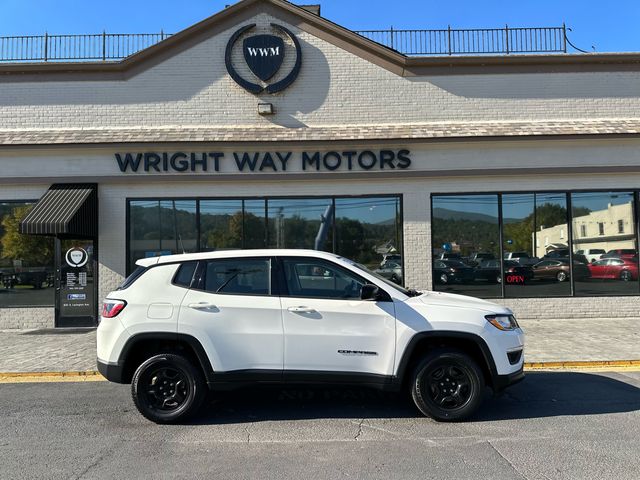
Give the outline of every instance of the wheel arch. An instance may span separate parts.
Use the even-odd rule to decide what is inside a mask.
[[[181,354],[193,362],[195,366],[200,367],[206,380],[210,381],[213,375],[213,369],[210,361],[202,345],[198,339],[190,335],[166,332],[157,332],[153,333],[142,333],[132,336],[125,344],[119,356],[118,363],[122,368],[122,383],[130,383],[134,373],[138,366],[153,354],[164,353]]]
[[[495,387],[494,379],[498,376],[497,369],[491,352],[486,342],[479,336],[471,333],[452,331],[432,331],[416,333],[409,342],[398,365],[396,376],[396,380],[399,385],[405,385],[410,378],[412,370],[421,358],[431,350],[439,348],[453,348],[458,349],[470,355],[478,364],[484,375],[486,384],[491,387]]]

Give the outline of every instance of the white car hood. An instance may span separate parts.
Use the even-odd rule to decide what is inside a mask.
[[[441,306],[476,309],[486,311],[487,313],[506,314],[512,314],[512,311],[506,307],[489,301],[473,297],[462,295],[440,292],[428,291],[417,297],[408,298],[407,303],[420,303],[432,306]]]

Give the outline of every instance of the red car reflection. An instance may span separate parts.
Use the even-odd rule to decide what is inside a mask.
[[[607,279],[619,279],[625,281],[629,281],[638,279],[638,268],[637,259],[621,258],[606,258],[594,262],[588,265],[592,278]]]

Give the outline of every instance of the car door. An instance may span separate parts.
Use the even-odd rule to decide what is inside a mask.
[[[592,263],[588,266],[592,278],[606,278],[607,269],[607,265],[610,259],[602,259]]]
[[[539,263],[534,266],[534,276],[541,279],[546,279],[554,276],[554,272],[553,268],[557,266],[557,262],[546,260],[548,261],[543,261]]]
[[[285,288],[281,298],[284,328],[284,359],[285,377],[296,372],[346,372],[361,374],[392,375],[395,353],[395,320],[394,305],[392,301],[361,300],[360,293],[363,285],[367,282],[357,274],[328,260],[310,257],[281,257],[279,261]]]
[[[272,259],[267,257],[240,258],[204,259],[199,267],[200,275],[197,286],[189,290],[182,303],[178,323],[178,332],[192,335],[201,340],[216,373],[243,370],[265,370],[281,376],[283,365],[283,330],[280,298],[272,293]]]
[[[619,278],[621,272],[624,266],[624,260],[616,258],[611,258],[607,260],[606,273],[605,277],[609,279],[615,279]]]

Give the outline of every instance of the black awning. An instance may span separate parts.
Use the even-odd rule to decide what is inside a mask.
[[[21,223],[20,228],[21,233],[25,234],[67,237],[97,237],[98,225],[97,192],[97,184],[53,184],[24,219]]]

